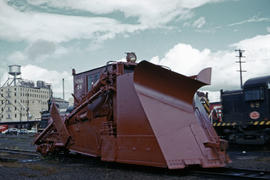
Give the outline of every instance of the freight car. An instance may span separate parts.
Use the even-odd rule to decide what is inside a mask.
[[[266,144],[270,142],[270,76],[264,76],[250,79],[245,82],[243,87],[241,90],[225,91],[221,90],[222,116],[222,121],[217,121],[213,123],[216,130],[219,135],[233,143],[240,144]]]
[[[157,65],[144,61],[137,64],[135,61],[136,57],[134,53],[127,53],[127,62],[109,62],[105,66],[80,73],[76,73],[73,69],[74,85],[74,109],[68,116],[61,117],[56,107],[52,104],[50,113],[53,121],[46,128],[35,140],[37,147],[37,151],[44,155],[70,151],[79,153],[90,156],[99,157],[104,161],[113,161],[123,163],[178,169],[191,165],[199,165],[206,168],[213,167],[223,167],[229,161],[226,151],[226,142],[218,137],[208,118],[203,106],[196,94],[197,89],[204,85],[210,84],[211,72],[210,68],[203,70],[196,76],[188,77],[174,72]]]

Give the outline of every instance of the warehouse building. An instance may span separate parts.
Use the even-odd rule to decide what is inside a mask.
[[[41,116],[40,112],[48,110],[48,100],[51,98],[52,94],[51,86],[43,81],[39,81],[35,82],[23,80],[20,76],[22,71],[20,70],[21,66],[17,65],[10,65],[9,68],[9,77],[7,81],[1,86],[0,91],[0,124],[7,124],[12,125],[15,127],[27,127],[31,126],[40,120]]]

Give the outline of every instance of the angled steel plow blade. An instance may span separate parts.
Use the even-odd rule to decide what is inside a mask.
[[[210,83],[211,73],[211,69],[209,68],[202,71],[196,76],[190,77],[185,76],[163,68],[159,66],[150,63],[146,61],[142,61],[136,68],[134,74],[134,86],[141,104],[156,137],[169,169],[183,168],[189,165],[193,165],[197,164],[203,167],[217,167],[225,166],[226,161],[228,160],[226,155],[221,146],[222,144],[214,130],[203,111],[200,105],[194,105],[198,100],[194,101],[194,95],[199,88]]]

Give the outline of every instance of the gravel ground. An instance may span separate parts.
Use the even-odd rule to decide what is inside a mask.
[[[35,151],[35,146],[33,145],[34,137],[36,135],[31,134],[23,135],[6,135],[0,134],[0,148],[6,148],[13,149],[24,150]]]
[[[67,180],[82,179],[126,179],[138,180],[145,179],[167,179],[171,180],[178,179],[192,180],[203,179],[216,179],[215,177],[199,176],[189,173],[188,170],[169,171],[164,169],[147,167],[129,165],[123,164],[103,162],[96,158],[94,158],[76,155],[77,156],[71,155],[65,158],[45,158],[41,157],[35,158],[13,155],[17,157],[17,161],[5,159],[11,155],[0,153],[0,179],[63,179]],[[270,170],[270,150],[251,150],[244,147],[242,148],[236,148],[229,150],[229,154],[233,162],[227,167],[267,170]],[[23,150],[35,151],[34,145],[32,144],[34,137],[33,135],[28,135],[12,136],[0,135],[0,148],[9,148]]]
[[[249,169],[260,170],[270,171],[270,147],[260,146],[234,146],[230,148],[229,148],[228,152],[231,159],[232,159],[232,163],[228,164],[228,167],[239,168]]]

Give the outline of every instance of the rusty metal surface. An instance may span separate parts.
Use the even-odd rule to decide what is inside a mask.
[[[124,163],[171,168],[169,169],[183,168],[190,165],[200,165],[203,167],[219,167],[224,166],[228,159],[224,150],[226,142],[220,140],[211,125],[203,107],[199,101],[194,96],[197,89],[206,84],[210,83],[211,70],[209,68],[202,71],[196,76],[189,77],[181,75],[145,61],[138,64],[134,63],[114,62],[103,67],[77,74],[73,71],[74,81],[74,89],[75,109],[67,116],[62,120],[56,110],[52,108],[51,114],[53,122],[39,135],[35,141],[38,151],[45,154],[49,152],[72,151],[91,156],[100,157],[105,161],[114,161]]]

